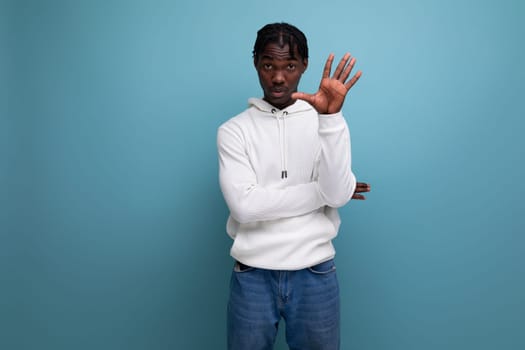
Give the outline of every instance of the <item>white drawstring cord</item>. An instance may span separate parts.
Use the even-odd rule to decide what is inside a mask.
[[[283,179],[287,178],[286,161],[286,152],[287,152],[285,127],[284,116],[288,114],[285,110],[280,116],[278,115],[276,116],[278,127],[279,139],[279,143],[281,159],[281,178]],[[275,109],[270,110],[274,116],[277,110]],[[282,127],[281,125],[282,122]]]
[[[288,111],[284,111],[281,116],[283,125],[283,143],[282,158],[282,162],[283,170],[281,176],[281,178],[286,178],[288,177],[287,170],[287,163],[286,158],[287,152],[286,131],[286,124],[284,116],[288,115]]]

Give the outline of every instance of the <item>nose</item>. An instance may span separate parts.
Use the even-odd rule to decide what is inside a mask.
[[[280,84],[284,83],[284,75],[282,71],[280,70],[275,70],[273,75],[272,78],[272,83],[276,84]]]

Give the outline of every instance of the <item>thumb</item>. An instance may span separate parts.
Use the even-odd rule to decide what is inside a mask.
[[[303,100],[309,103],[312,103],[315,99],[313,95],[304,93],[302,92],[295,92],[291,94],[292,99],[298,99]]]

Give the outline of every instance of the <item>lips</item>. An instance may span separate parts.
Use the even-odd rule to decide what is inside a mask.
[[[284,96],[287,92],[287,90],[282,88],[274,88],[270,90],[272,96],[276,97],[280,97]]]

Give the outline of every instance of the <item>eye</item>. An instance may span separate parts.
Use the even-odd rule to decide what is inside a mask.
[[[289,65],[288,63],[287,69],[290,71],[292,71],[296,69],[296,65],[292,63],[290,63]]]
[[[263,64],[263,68],[266,70],[271,70],[272,68],[272,64],[268,63],[264,63],[266,64]]]

